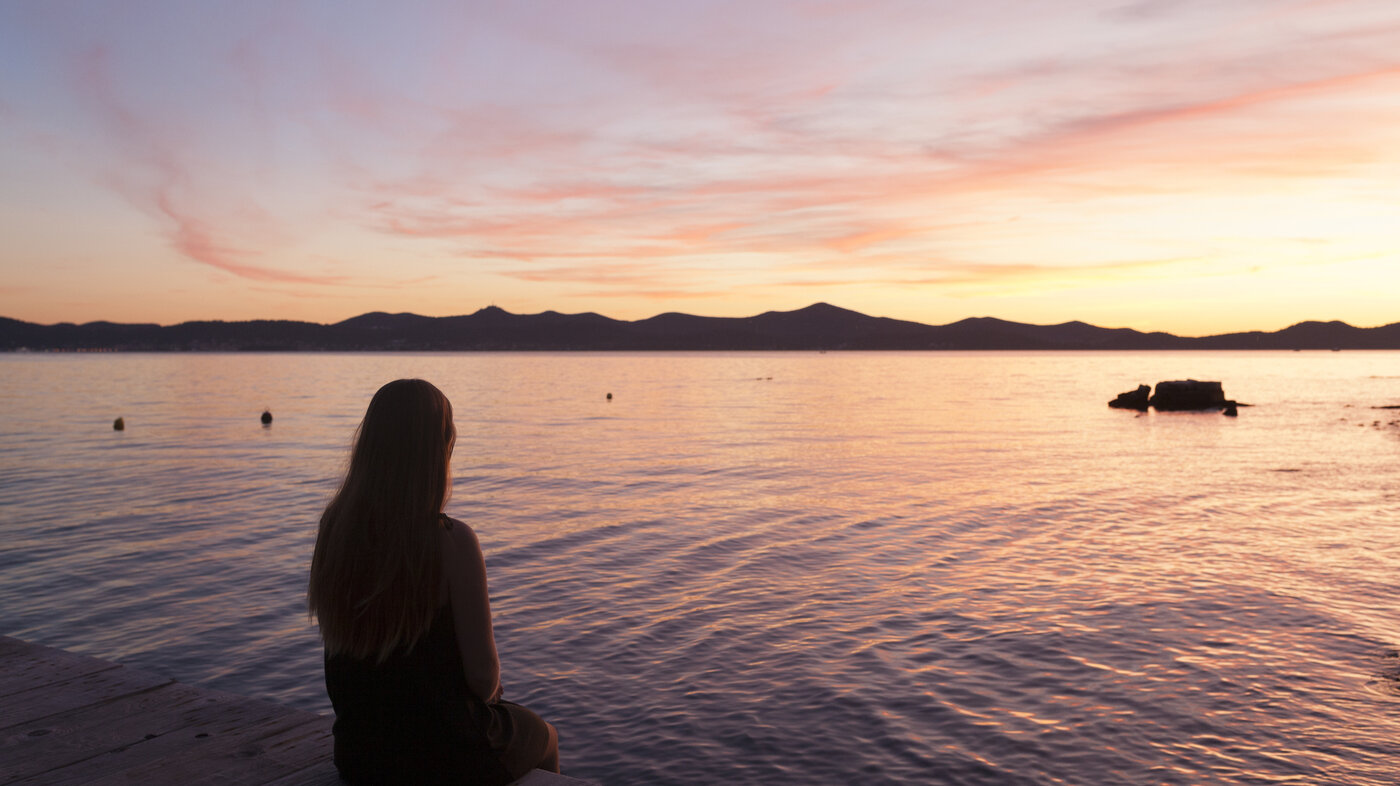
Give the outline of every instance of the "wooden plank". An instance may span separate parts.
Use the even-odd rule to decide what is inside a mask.
[[[63,681],[89,673],[117,668],[117,664],[40,645],[33,644],[9,637],[0,637],[0,698],[31,689],[42,684]]]
[[[13,652],[23,651],[32,648],[43,647],[14,637],[0,635],[0,656],[8,655]]]
[[[324,761],[316,763],[306,768],[266,783],[262,786],[343,786],[344,782],[340,780],[329,754]]]
[[[35,774],[26,783],[76,786],[101,780],[116,783],[170,783],[205,782],[205,768],[230,756],[247,759],[252,767],[260,751],[253,742],[291,729],[320,717],[264,702],[228,694],[199,691],[177,683],[148,695],[165,693],[178,688],[194,692],[195,699],[174,708],[158,707],[131,718],[134,739],[116,746],[96,749],[93,755]],[[270,761],[262,777],[265,781],[296,770],[299,766]],[[89,738],[102,732],[90,729]]]
[[[98,705],[53,715],[8,729],[0,739],[0,780],[31,776],[84,761],[120,753],[144,742],[197,726],[201,728],[196,733],[220,733],[240,725],[249,725],[289,713],[286,708],[194,688],[177,682],[153,690],[132,694]]]
[[[331,717],[304,712],[259,700],[183,685],[157,675],[7,637],[0,639],[0,783],[71,786],[94,783],[165,784],[198,782],[223,786],[335,786],[341,783],[332,763]],[[517,782],[516,786],[595,786],[588,782],[537,770]]]
[[[214,726],[196,726],[134,745],[127,749],[44,774],[26,783],[66,786],[91,783],[98,777],[112,782],[137,784],[166,783],[173,784],[196,783],[214,786],[259,786],[292,774],[306,771],[309,763],[321,761],[326,771],[335,773],[330,757],[330,737],[328,720],[308,713],[292,713],[254,723],[212,732],[197,731]]]
[[[170,684],[173,680],[150,673],[118,666],[111,669],[85,674],[72,679],[42,685],[4,697],[0,712],[0,733],[16,725],[35,726],[46,717],[119,699],[134,694]]]
[[[247,742],[233,753],[205,770],[214,774],[212,778],[202,778],[200,782],[234,786],[253,784],[264,786],[277,783],[303,785],[320,784],[326,786],[341,783],[332,760],[331,717],[307,714],[309,719],[305,723],[270,736]],[[277,764],[276,771],[266,765],[270,762]]]

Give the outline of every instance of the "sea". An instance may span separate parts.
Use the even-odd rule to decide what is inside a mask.
[[[449,513],[476,529],[486,556],[506,698],[528,705],[559,728],[564,772],[607,784],[1393,784],[1400,777],[1400,409],[1400,352],[831,352],[750,353],[0,354],[0,634],[105,658],[195,684],[328,713],[317,630],[305,610],[305,585],[318,517],[343,473],[354,431],[374,390],[395,377],[425,377],[452,399],[458,431]],[[1221,381],[1240,414],[1115,411],[1106,401],[1143,383],[1189,378]]]

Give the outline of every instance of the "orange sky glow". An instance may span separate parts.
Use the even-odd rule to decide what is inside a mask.
[[[976,315],[1039,323],[1071,321],[1198,335],[1338,318],[1363,327],[1400,319],[1400,4],[1296,0],[989,3],[852,1],[417,3],[395,8],[337,4],[249,3],[217,8],[174,2],[102,4],[20,1],[0,8],[0,315],[37,322],[280,318],[332,322],[370,311],[463,314],[494,304],[518,313],[592,311],[630,320],[669,311],[736,317],[824,301],[871,314],[941,324]]]

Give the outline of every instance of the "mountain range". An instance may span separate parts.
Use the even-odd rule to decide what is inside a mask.
[[[1031,325],[982,316],[939,326],[871,316],[819,302],[803,309],[738,318],[705,317],[671,312],[636,321],[615,320],[595,313],[563,314],[552,311],[529,315],[514,314],[493,306],[468,315],[441,317],[373,312],[332,324],[277,320],[187,322],[169,326],[101,322],[42,325],[0,317],[0,351],[295,351],[760,350],[1115,350],[1186,349],[1400,349],[1400,323],[1360,329],[1343,322],[1302,322],[1275,332],[1247,332],[1187,338],[1161,332],[1103,328],[1076,321],[1053,325]]]

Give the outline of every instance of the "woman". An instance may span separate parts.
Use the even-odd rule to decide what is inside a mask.
[[[342,777],[353,783],[507,783],[538,767],[558,772],[556,730],[526,708],[501,700],[500,669],[493,636],[483,555],[473,530],[442,512],[451,491],[450,460],[456,437],[450,402],[433,384],[417,379],[388,382],[374,396],[358,430],[344,482],[321,516],[308,587],[309,610],[318,620],[325,651],[325,683],[335,711],[334,761]]]

